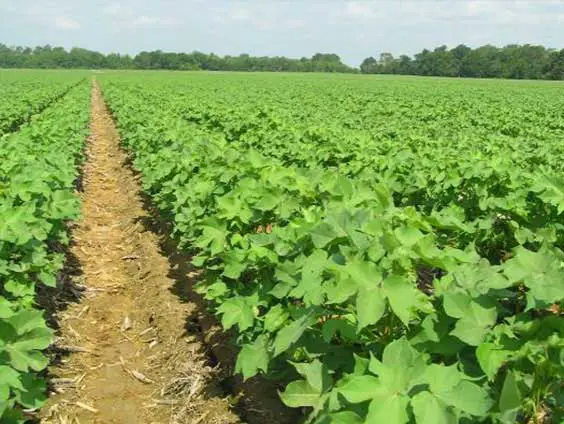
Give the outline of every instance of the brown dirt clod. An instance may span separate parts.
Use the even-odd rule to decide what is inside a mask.
[[[59,330],[57,345],[69,348],[61,360],[49,369],[51,397],[40,413],[41,422],[48,424],[73,423],[135,424],[178,423],[222,424],[241,423],[240,419],[231,411],[228,402],[214,384],[215,371],[207,364],[203,346],[197,339],[186,334],[184,327],[185,318],[195,306],[181,300],[171,292],[172,282],[167,257],[160,252],[158,236],[140,226],[140,219],[146,216],[140,195],[140,187],[132,172],[124,165],[128,156],[119,148],[119,137],[111,117],[105,106],[99,86],[94,82],[92,94],[91,134],[87,147],[87,161],[84,167],[84,188],[81,194],[83,217],[74,230],[71,252],[77,259],[82,273],[81,282],[85,287],[81,302],[72,304],[58,316]]]

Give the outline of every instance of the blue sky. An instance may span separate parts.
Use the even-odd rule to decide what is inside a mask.
[[[118,52],[134,54],[142,50],[189,51],[197,50],[222,54],[284,55],[291,57],[310,56],[316,52],[335,52],[348,64],[357,65],[366,57],[384,52],[413,54],[426,47],[431,48],[443,44],[451,46],[461,43],[469,45],[523,43],[542,44],[548,47],[564,48],[564,0],[515,1],[511,0],[484,1],[464,0],[362,0],[358,1],[320,0],[253,0],[241,1],[207,0],[0,0],[0,42],[12,45],[61,45],[65,47],[79,46],[105,52]]]

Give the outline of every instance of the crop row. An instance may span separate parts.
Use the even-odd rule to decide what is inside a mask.
[[[368,112],[360,112],[347,103],[348,96],[343,96],[345,107],[330,109],[339,111],[335,119],[321,109],[322,99],[331,105],[336,94],[329,90],[311,99],[306,86],[291,87],[284,85],[270,91],[283,98],[273,102],[263,90],[251,91],[227,87],[227,94],[217,91],[207,79],[192,86],[174,80],[158,82],[159,90],[151,91],[132,81],[118,82],[128,91],[148,104],[158,104],[165,112],[161,119],[171,122],[165,134],[171,139],[185,127],[195,126],[230,142],[233,147],[256,150],[267,156],[277,158],[286,166],[338,170],[341,175],[368,182],[381,182],[391,187],[396,205],[415,207],[426,215],[453,216],[467,224],[458,227],[467,234],[455,241],[463,247],[471,240],[475,240],[480,253],[499,263],[502,255],[524,240],[539,245],[545,238],[563,248],[562,231],[557,224],[564,201],[562,180],[564,148],[560,141],[564,135],[564,125],[556,109],[562,106],[552,92],[516,91],[513,100],[523,102],[525,107],[514,111],[504,104],[500,92],[465,95],[455,86],[432,94],[424,85],[414,100],[404,100],[409,88],[396,87],[389,93],[378,93],[373,105],[366,101]],[[293,108],[301,89],[303,106]],[[394,105],[391,95],[404,95]],[[264,96],[263,106],[258,107],[260,94]],[[437,106],[430,107],[430,98]],[[479,112],[488,119],[473,114]]]
[[[83,145],[88,131],[90,87],[85,81],[73,88],[57,103],[46,109],[18,131],[3,137],[0,146],[0,422],[5,423],[25,422],[22,409],[37,409],[45,399],[45,384],[40,374],[49,362],[43,352],[53,341],[53,333],[46,325],[44,314],[37,302],[36,290],[39,285],[56,287],[58,274],[64,263],[63,248],[68,242],[66,222],[78,218],[80,210],[79,200],[74,194],[79,166],[84,158]]]
[[[143,90],[132,76],[104,78],[105,94],[120,129],[124,146],[135,154],[135,166],[143,175],[143,185],[164,217],[172,222],[181,247],[195,250],[194,264],[205,271],[197,287],[220,318],[225,329],[236,328],[240,351],[236,369],[248,379],[261,372],[288,383],[280,397],[289,407],[309,407],[309,419],[316,423],[381,423],[526,422],[544,415],[559,422],[564,391],[564,322],[561,309],[564,296],[564,275],[562,243],[563,184],[557,175],[562,166],[562,147],[536,127],[544,118],[533,114],[527,137],[501,135],[500,117],[478,118],[477,131],[464,118],[446,120],[460,124],[452,143],[424,123],[434,111],[438,118],[454,106],[447,87],[433,95],[425,85],[395,86],[381,95],[391,99],[399,91],[414,93],[421,107],[409,115],[408,124],[425,128],[404,134],[403,98],[377,108],[370,106],[371,113],[396,117],[388,124],[397,135],[362,130],[350,98],[364,96],[353,93],[345,80],[317,92],[301,85],[302,112],[295,110],[286,93],[290,86],[265,77],[264,110],[250,118],[254,81],[191,81],[194,95],[179,80],[144,81]],[[313,104],[340,102],[348,107],[334,111],[341,126],[333,125],[329,115],[307,106],[310,99]],[[317,119],[340,136],[323,136],[325,129],[310,130]],[[483,93],[468,93],[459,102],[477,105]],[[553,106],[550,97],[533,92],[533,98]],[[445,109],[431,107],[428,99],[437,97]],[[520,152],[507,145],[509,139],[519,143]],[[556,124],[551,137],[562,131]],[[223,88],[233,97],[229,100],[222,93]]]
[[[61,98],[84,78],[78,74],[63,74],[30,72],[29,74],[14,74],[3,72],[0,81],[0,98],[2,102],[0,106],[0,137],[4,134],[15,131],[18,127],[49,106],[55,101]]]

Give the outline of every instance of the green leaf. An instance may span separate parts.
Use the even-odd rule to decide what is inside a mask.
[[[544,201],[557,207],[558,214],[562,214],[564,211],[564,182],[562,178],[556,175],[543,175],[537,178],[535,185],[530,189],[535,192],[540,193],[539,197]]]
[[[487,391],[475,384],[468,381],[462,381],[453,389],[449,391],[445,391],[436,395],[445,403],[461,410],[462,411],[478,417],[485,417],[493,405],[493,402],[488,395]]]
[[[7,320],[12,326],[16,331],[17,334],[20,335],[35,329],[46,329],[46,324],[41,311],[35,310],[22,310],[12,316]]]
[[[335,232],[332,227],[328,223],[322,222],[311,230],[310,234],[314,245],[316,248],[321,249],[325,248],[327,245],[337,238],[346,235],[339,232]]]
[[[202,234],[193,245],[202,248],[210,246],[211,255],[214,256],[223,251],[225,247],[226,237],[227,233],[225,228],[218,225],[219,224],[211,223],[214,225],[206,225],[202,226]]]
[[[448,392],[457,386],[461,381],[462,383],[464,375],[458,370],[456,364],[451,366],[447,366],[440,364],[431,364],[425,369],[424,379],[429,385],[431,391],[436,394]]]
[[[419,310],[423,310],[429,313],[432,313],[432,307],[424,293],[417,289],[416,285],[405,277],[398,275],[392,275],[385,279],[384,284],[384,291],[392,309],[396,316],[398,316],[404,325],[408,326],[411,320],[415,318]]]
[[[256,375],[261,370],[266,373],[268,370],[268,366],[270,358],[268,352],[268,339],[264,336],[259,336],[253,343],[244,345],[238,355],[235,367],[235,371],[243,374],[244,380],[246,380]]]
[[[49,361],[41,352],[32,350],[18,349],[18,346],[9,345],[5,348],[10,358],[10,363],[15,369],[26,372],[30,369],[37,371],[41,371],[47,367]]]
[[[22,405],[27,408],[36,409],[44,405],[45,401],[47,400],[46,391],[46,385],[44,381],[33,374],[25,374],[21,376],[23,386],[23,390],[15,390],[16,400]]]
[[[316,359],[310,363],[292,363],[300,375],[304,377],[310,386],[320,393],[325,391],[329,387],[331,383],[331,379],[329,375],[327,367],[321,362],[317,359]]]
[[[5,366],[0,366],[0,386],[5,385],[9,387],[16,388],[16,389],[25,390],[20,380],[20,373],[12,368],[4,365]],[[1,396],[0,400],[2,400]]]
[[[273,332],[278,330],[289,318],[289,314],[282,305],[278,304],[271,308],[268,312],[264,317],[264,327],[266,331]]]
[[[376,285],[372,288],[362,287],[360,288],[356,297],[356,306],[358,318],[358,331],[370,325],[376,324],[384,315],[386,308],[386,302],[382,292],[382,289]]]
[[[375,397],[386,396],[388,393],[387,389],[383,386],[378,378],[368,375],[360,375],[349,377],[346,381],[338,390],[350,403],[360,403],[375,398]]]
[[[43,272],[38,273],[38,277],[44,285],[48,286],[49,287],[56,287],[57,283],[56,275],[54,273],[50,272],[45,272],[41,271]]]
[[[60,220],[74,219],[78,218],[80,209],[79,202],[72,192],[67,190],[57,190],[52,193],[51,202],[48,208],[48,212],[53,219],[62,219]]]
[[[353,280],[348,277],[343,279],[338,279],[335,281],[325,285],[325,289],[327,298],[327,303],[332,303],[336,304],[345,302],[351,297],[355,295],[358,291],[358,287],[357,283]]]
[[[486,335],[495,323],[497,318],[497,312],[495,307],[486,308],[466,295],[459,293],[444,293],[444,308],[446,313],[450,316],[456,318],[460,318],[457,322],[454,329],[450,334],[458,338],[464,342],[472,346],[477,346],[482,343]]]
[[[351,341],[357,340],[356,331],[355,332],[356,323],[353,315],[348,315],[339,318],[333,319],[329,319],[323,324],[322,331],[323,338],[326,343],[329,343],[337,333],[338,335],[346,340]]]
[[[421,231],[414,227],[410,226],[403,226],[394,230],[394,234],[400,243],[405,246],[410,247],[416,244],[420,240],[425,236]]]
[[[409,398],[404,395],[396,395],[389,398],[377,398],[372,401],[369,406],[369,410],[366,419],[367,424],[368,423],[403,424],[408,423],[409,419],[408,411]]]
[[[315,323],[315,319],[308,313],[284,327],[277,334],[274,343],[274,355],[275,357],[289,349],[300,338],[307,328]]]
[[[512,371],[508,371],[505,379],[499,400],[499,408],[502,413],[516,409],[520,408],[522,405],[522,400],[519,388],[513,372]]]
[[[439,399],[427,391],[423,391],[414,396],[411,400],[411,403],[415,417],[416,424],[456,424],[458,419],[448,410],[446,405]]]
[[[273,194],[266,194],[262,196],[261,197],[257,203],[253,206],[257,209],[264,211],[269,211],[274,209],[279,205],[280,201],[281,201],[280,196]]]
[[[14,311],[12,309],[12,303],[5,298],[1,296],[0,297],[0,319],[6,319],[11,317],[14,315]]]
[[[382,274],[376,265],[370,262],[358,260],[354,260],[346,265],[345,270],[358,287],[364,287],[370,290],[381,286],[382,282]]]
[[[300,407],[315,407],[318,403],[321,397],[321,393],[312,387],[304,380],[299,380],[289,383],[284,392],[279,393],[281,399],[285,405],[295,408]]]
[[[511,282],[517,282],[521,281],[527,286],[530,291],[528,295],[533,302],[528,302],[533,304],[537,301],[547,304],[558,302],[564,299],[564,270],[561,265],[561,260],[553,254],[545,249],[542,249],[538,252],[533,252],[521,247],[515,248],[515,256],[504,264],[504,272]]]
[[[327,261],[327,254],[324,250],[317,249],[312,252],[310,256],[307,257],[303,263],[301,273],[302,279],[306,279],[313,280],[318,283],[322,282],[321,281],[321,276],[325,268]]]
[[[371,358],[369,370],[380,377],[381,384],[388,390],[390,394],[400,393],[404,393],[416,385],[426,369],[426,361],[424,356],[411,346],[404,336],[387,345],[383,353],[382,362],[373,357]]]
[[[448,292],[443,294],[443,307],[446,313],[450,316],[454,318],[463,318],[468,312],[471,299],[468,295],[461,293]]]
[[[221,320],[223,327],[227,330],[237,324],[241,332],[253,326],[254,319],[254,313],[252,308],[243,297],[236,297],[227,300],[217,308],[218,313],[222,314],[222,320]]]
[[[298,284],[290,293],[290,297],[302,298],[307,306],[316,305],[320,305],[323,301],[322,274],[327,262],[327,254],[322,250],[315,250],[312,254],[305,259],[302,266],[301,274],[301,278]]]
[[[246,268],[246,264],[235,259],[226,262],[225,267],[223,273],[224,276],[231,279],[238,279]]]
[[[481,343],[476,350],[476,356],[480,365],[480,366],[490,381],[492,381],[503,364],[510,356],[510,352],[504,350],[492,343]]]
[[[355,413],[351,411],[345,411],[341,412],[335,413],[329,415],[330,420],[330,424],[363,424],[363,421],[360,416]]]

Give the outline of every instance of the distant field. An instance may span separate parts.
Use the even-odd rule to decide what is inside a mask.
[[[265,373],[281,383],[281,399],[292,408],[305,407],[316,424],[395,423],[499,423],[560,422],[564,415],[564,83],[558,82],[487,80],[355,75],[174,72],[4,72],[0,73],[0,131],[6,133],[3,143],[16,139],[18,128],[40,111],[61,107],[74,94],[85,108],[85,77],[95,76],[118,128],[123,148],[132,154],[134,168],[141,173],[142,187],[171,229],[180,249],[194,254],[193,265],[201,271],[195,290],[205,298],[225,329],[234,329],[240,352],[235,369],[246,378]],[[12,208],[19,205],[17,176],[0,162],[0,201]],[[18,271],[5,266],[22,246],[0,226],[0,278]],[[14,311],[31,306],[5,287],[0,293]],[[48,223],[68,218],[43,214]],[[43,150],[52,141],[38,137]],[[17,278],[35,279],[35,270]],[[0,150],[0,161],[11,153]],[[0,368],[3,340],[0,332]]]

